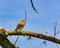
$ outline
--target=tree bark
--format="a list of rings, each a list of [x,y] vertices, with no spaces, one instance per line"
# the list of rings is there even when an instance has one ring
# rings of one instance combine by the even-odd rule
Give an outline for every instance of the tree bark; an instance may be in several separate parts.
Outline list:
[[[0,34],[0,45],[4,48],[17,48],[15,45],[10,42],[7,38],[7,36],[12,35],[20,35],[25,36],[29,36],[37,38],[46,40],[56,43],[60,44],[60,40],[56,38],[49,36],[48,36],[38,33],[28,31],[20,30],[16,31],[12,30],[6,30],[5,32],[9,33],[7,35],[5,34],[6,35],[2,34],[4,35]]]
[[[48,36],[38,33],[27,31],[20,30],[16,32],[17,31],[14,31],[10,30],[12,31],[7,31],[8,33],[8,35],[18,35],[29,36],[37,38],[46,40],[56,43],[60,44],[60,40],[56,38],[49,36]]]

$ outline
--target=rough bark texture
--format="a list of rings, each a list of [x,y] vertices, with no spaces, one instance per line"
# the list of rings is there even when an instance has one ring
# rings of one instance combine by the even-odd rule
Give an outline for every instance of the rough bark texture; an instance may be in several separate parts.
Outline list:
[[[60,44],[60,40],[56,38],[49,36],[48,36],[38,33],[28,31],[24,31],[18,30],[20,31],[15,32],[17,31],[8,31],[9,33],[9,35],[18,35],[29,36],[37,38],[46,40],[51,41],[55,43],[56,43]]]
[[[7,36],[12,35],[20,35],[25,36],[29,36],[37,38],[46,40],[56,43],[60,44],[60,40],[56,38],[49,36],[48,36],[38,33],[27,31],[22,30],[18,30],[17,32],[13,30],[7,30],[6,32],[9,34],[5,35],[7,34],[3,35],[0,34],[0,45],[4,48],[17,48],[15,45],[10,42],[7,38]]]
[[[0,45],[4,48],[14,48],[12,47],[17,48],[17,47],[8,40],[6,35],[0,35]]]

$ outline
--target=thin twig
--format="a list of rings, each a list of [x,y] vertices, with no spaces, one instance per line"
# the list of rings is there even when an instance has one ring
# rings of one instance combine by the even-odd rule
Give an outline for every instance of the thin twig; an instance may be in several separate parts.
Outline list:
[[[56,34],[60,33],[60,31],[57,32],[56,30],[57,26],[57,22],[54,22],[54,36],[55,38]]]
[[[60,32],[59,30],[56,34],[60,33]]]
[[[32,7],[37,14],[38,12],[34,6],[33,2],[34,1],[30,0]]]
[[[14,43],[15,44],[16,44],[19,38],[19,35]]]
[[[59,48],[58,44],[56,44],[57,48]]]
[[[56,32],[57,22],[54,22],[54,38],[56,36]]]

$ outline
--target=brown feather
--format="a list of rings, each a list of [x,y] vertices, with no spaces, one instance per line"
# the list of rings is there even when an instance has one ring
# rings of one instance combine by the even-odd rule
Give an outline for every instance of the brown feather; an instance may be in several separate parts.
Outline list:
[[[24,20],[20,20],[20,21],[16,27],[15,31],[19,29],[23,29],[25,22]]]

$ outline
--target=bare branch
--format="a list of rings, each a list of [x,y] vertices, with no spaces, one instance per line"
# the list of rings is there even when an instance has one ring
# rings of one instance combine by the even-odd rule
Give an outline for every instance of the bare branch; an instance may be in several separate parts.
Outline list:
[[[54,38],[56,36],[56,32],[57,22],[54,22]]]
[[[1,35],[0,33],[0,45],[4,48],[18,48],[8,40],[6,35]]]
[[[57,26],[57,22],[54,22],[54,36],[55,38],[56,34],[60,33],[60,31],[57,32],[56,30]]]
[[[19,30],[16,32],[17,31],[8,30],[7,33],[8,31],[8,35],[18,35],[29,36],[37,38],[46,40],[56,43],[60,44],[60,40],[56,38],[49,36],[48,36],[41,34],[33,32],[27,31],[23,31]]]
[[[37,14],[38,12],[35,7],[34,8],[33,2],[34,1],[30,0],[32,7]]]
[[[60,32],[59,30],[56,34],[60,33]]]
[[[6,37],[4,36],[4,34],[3,34],[4,37],[2,40],[5,38],[7,38],[8,35],[22,35],[22,36],[31,36],[31,37],[39,38],[39,39],[47,40],[58,44],[60,44],[60,40],[56,38],[50,36],[47,36],[39,33],[31,32],[30,31],[24,31],[24,30],[17,30],[17,32],[15,30],[5,30],[5,32],[7,32],[8,33],[8,35],[6,34],[5,35],[7,35]],[[2,38],[0,33],[0,38]],[[0,46],[2,42],[0,43]],[[8,41],[5,41],[8,42]],[[2,32],[2,31],[0,30]],[[2,45],[3,45],[3,44]]]
[[[56,44],[57,48],[59,48],[58,44]]]

